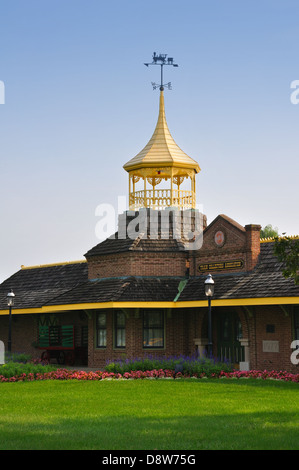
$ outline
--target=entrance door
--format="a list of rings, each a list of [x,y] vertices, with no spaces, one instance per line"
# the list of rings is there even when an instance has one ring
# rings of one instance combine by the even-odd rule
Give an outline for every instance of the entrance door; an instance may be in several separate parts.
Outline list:
[[[235,365],[244,360],[244,347],[241,346],[240,341],[242,337],[242,329],[240,320],[238,316],[235,312],[225,312],[217,314],[217,357],[222,361],[227,360]]]

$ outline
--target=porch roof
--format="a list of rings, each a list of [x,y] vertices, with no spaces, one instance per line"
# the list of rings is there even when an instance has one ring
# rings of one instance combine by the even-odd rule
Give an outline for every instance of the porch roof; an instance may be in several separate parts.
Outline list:
[[[88,279],[88,273],[87,264],[84,260],[79,262],[71,262],[29,267],[23,267],[0,285],[0,310],[7,310],[6,295],[12,288],[16,295],[14,308],[36,308],[41,307],[49,301]]]
[[[73,310],[77,308],[98,308],[110,305],[136,306],[146,304],[151,307],[168,306],[182,307],[195,306],[204,306],[207,300],[204,291],[205,274],[188,279],[175,302],[179,292],[180,282],[186,278],[172,277],[141,277],[135,276],[88,280],[87,262],[63,263],[56,265],[36,267],[32,269],[22,269],[5,281],[0,286],[0,308],[3,314],[7,313],[6,295],[11,287],[16,294],[14,312],[19,313],[38,313],[44,309],[48,311],[55,310]],[[293,279],[285,279],[281,271],[282,266],[273,254],[273,243],[262,243],[260,258],[255,269],[248,273],[213,274],[215,282],[215,293],[213,298],[215,305],[234,304],[238,299],[243,300],[253,299],[255,304],[262,303],[278,303],[299,303],[299,286],[294,284]]]

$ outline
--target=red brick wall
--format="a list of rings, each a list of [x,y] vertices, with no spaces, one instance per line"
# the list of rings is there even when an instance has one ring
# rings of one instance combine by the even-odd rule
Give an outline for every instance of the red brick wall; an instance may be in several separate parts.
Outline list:
[[[178,355],[182,354],[187,355],[195,354],[194,336],[195,332],[194,329],[198,319],[193,309],[185,310],[181,309],[170,312],[165,311],[165,347],[160,349],[143,349],[143,323],[142,309],[137,315],[133,309],[127,309],[128,315],[126,319],[126,348],[115,348],[113,336],[113,312],[111,309],[107,315],[107,348],[96,348],[96,331],[95,326],[96,312],[89,321],[89,346],[88,350],[89,358],[89,367],[103,368],[108,360],[114,360],[126,357],[129,358],[143,357],[148,355],[165,356]]]
[[[261,228],[259,225],[255,225],[251,224],[245,226],[246,232],[246,260],[247,270],[249,271],[253,269],[257,263],[260,252],[260,232]]]
[[[257,306],[255,310],[254,318],[250,318],[252,335],[250,343],[251,364],[251,368],[274,370],[285,370],[297,373],[299,372],[298,366],[292,365],[290,357],[293,350],[290,347],[293,337],[293,319],[291,309],[287,310],[289,313],[285,314],[279,306]],[[267,352],[263,350],[263,341],[278,341],[279,345],[279,352]],[[275,331],[272,333],[266,331],[267,325],[274,325]]]
[[[200,264],[221,262],[238,260],[242,260],[243,264],[242,268],[230,269],[230,272],[249,271],[253,269],[257,262],[260,251],[260,226],[256,225],[246,225],[245,228],[225,216],[218,216],[205,230],[203,234],[203,246],[198,250],[169,252],[165,251],[158,252],[142,251],[128,251],[124,253],[108,254],[96,256],[91,256],[88,260],[89,279],[125,276],[184,276],[186,272],[186,260],[190,258],[190,275],[195,276],[200,274],[198,268]],[[225,236],[224,245],[218,246],[215,242],[215,233],[221,230]],[[218,273],[227,272],[227,268],[223,271],[217,270]],[[209,270],[201,272],[208,272]]]
[[[29,315],[12,315],[12,326],[11,330],[12,342],[12,352],[19,353],[23,353],[31,355],[35,358],[39,358],[40,354],[32,344],[36,340],[37,334],[37,316]],[[7,351],[8,342],[9,318],[8,314],[0,317],[0,340],[4,342],[5,348]]]
[[[256,225],[248,225],[244,228],[229,219],[219,216],[212,224],[208,226],[203,235],[203,244],[201,249],[195,254],[196,268],[197,270],[199,265],[207,263],[216,263],[237,260],[243,260],[243,268],[230,269],[230,272],[249,271],[253,269],[258,259],[260,251],[260,226]],[[215,235],[219,230],[225,234],[224,243],[219,247],[215,242]],[[218,273],[227,272],[227,269],[223,270],[217,270]],[[210,271],[209,268],[206,272]]]
[[[42,352],[42,350],[36,348],[36,344],[38,335],[38,315],[28,314],[24,315],[16,314],[12,314],[12,353],[23,353],[31,355],[35,359],[40,359]],[[71,324],[75,326],[75,345],[76,347],[81,345],[81,328],[83,325],[87,325],[87,315],[83,312],[72,311],[72,312],[65,313],[51,314],[56,316],[57,320],[57,324],[63,325],[67,325]],[[8,333],[8,325],[9,319],[8,315],[0,316],[0,340],[4,342],[6,351],[7,349]]]
[[[114,348],[113,335],[113,313],[111,309],[107,316],[107,348],[98,350],[95,346],[95,313],[89,321],[89,366],[103,368],[108,360],[118,359],[122,357],[142,357],[150,354],[158,356],[167,355],[191,355],[195,353],[194,338],[207,338],[207,308],[200,309],[176,309],[171,312],[165,311],[165,348],[157,350],[153,349],[143,349],[142,344],[143,339],[142,310],[136,316],[134,310],[129,309],[126,321],[126,349],[120,349]],[[292,316],[286,316],[278,306],[261,306],[253,309],[250,315],[241,308],[236,309],[242,324],[243,338],[249,339],[250,355],[250,369],[285,370],[291,372],[298,373],[298,366],[292,365],[290,360],[291,352],[290,346],[292,339]],[[263,340],[269,341],[279,341],[279,352],[263,352]],[[213,340],[214,350],[217,351],[217,338],[216,317],[221,313],[221,309],[214,308],[213,313]],[[275,333],[266,333],[266,324],[275,324]]]
[[[88,263],[88,271],[89,279],[104,278],[124,276],[184,276],[186,271],[186,260],[188,253],[183,252],[171,253],[163,252],[159,253],[143,252],[135,252],[133,253],[124,253],[107,255],[103,255],[91,258]]]
[[[157,350],[151,349],[143,349],[142,345],[143,337],[142,310],[138,312],[133,309],[127,309],[126,330],[126,349],[114,349],[113,336],[113,313],[111,309],[107,316],[107,348],[98,350],[95,346],[95,322],[96,312],[90,312],[88,321],[84,312],[70,312],[56,315],[60,324],[67,324],[74,323],[78,331],[82,326],[88,323],[88,343],[89,367],[103,368],[107,360],[117,359],[125,355],[129,357],[141,357],[148,354],[163,355],[191,355],[195,353],[194,338],[207,338],[207,308],[196,308],[192,309],[174,309],[170,312],[165,310],[165,348]],[[286,310],[287,314],[278,306],[258,306],[250,308],[247,313],[242,307],[235,308],[242,323],[243,338],[249,339],[251,369],[284,370],[295,373],[299,373],[299,366],[292,365],[290,358],[292,351],[290,347],[293,337],[293,319],[291,307]],[[14,315],[12,325],[12,351],[29,354],[36,358],[40,358],[41,350],[35,349],[33,345],[37,338],[37,315]],[[8,329],[8,316],[0,316],[0,338],[7,347]],[[279,352],[269,352],[263,351],[263,341],[279,341]],[[213,340],[215,349],[217,344],[217,335],[215,321],[217,315],[221,314],[221,309],[213,308],[212,313],[214,322],[213,327],[214,336]],[[275,329],[274,333],[266,333],[266,325],[274,325]]]

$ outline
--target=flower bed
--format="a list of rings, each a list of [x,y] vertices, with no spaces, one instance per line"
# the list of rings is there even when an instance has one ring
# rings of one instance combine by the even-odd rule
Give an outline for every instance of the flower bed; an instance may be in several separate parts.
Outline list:
[[[258,370],[244,371],[240,371],[234,370],[230,372],[222,371],[208,375],[204,373],[198,375],[182,374],[181,372],[175,373],[175,370],[163,369],[158,369],[143,371],[136,371],[126,372],[122,374],[118,373],[103,371],[83,371],[77,370],[59,369],[51,371],[22,373],[9,377],[2,375],[0,367],[0,382],[13,382],[41,380],[90,380],[94,381],[103,380],[130,380],[141,379],[175,379],[184,378],[203,379],[210,378],[247,379],[251,378],[258,379],[269,379],[295,382],[299,383],[299,374],[294,374],[284,371],[262,371]]]
[[[219,361],[218,359],[211,357],[199,357],[198,355],[188,356],[183,355],[175,356],[165,356],[145,355],[147,356],[136,358],[125,358],[117,360],[108,361],[105,367],[105,371],[110,372],[123,374],[127,372],[136,371],[169,370],[175,370],[191,376],[199,376],[203,373],[210,377],[213,373],[217,375],[222,371],[227,372],[231,372],[233,368],[232,364],[227,361]]]

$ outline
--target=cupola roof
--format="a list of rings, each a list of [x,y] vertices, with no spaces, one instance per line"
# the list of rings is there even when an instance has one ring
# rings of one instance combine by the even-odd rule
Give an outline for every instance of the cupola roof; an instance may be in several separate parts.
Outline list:
[[[153,135],[145,147],[133,158],[122,167],[127,171],[131,171],[139,168],[152,167],[177,167],[189,169],[193,169],[198,174],[200,170],[198,163],[181,150],[172,137],[168,127],[165,114],[165,110],[163,88],[160,92],[160,100],[158,120]]]

